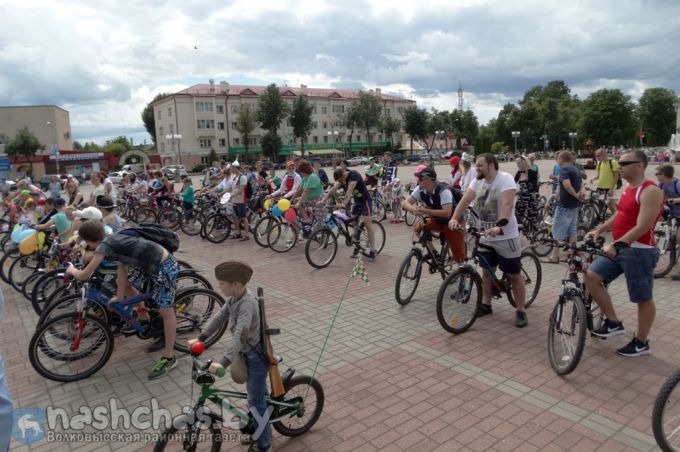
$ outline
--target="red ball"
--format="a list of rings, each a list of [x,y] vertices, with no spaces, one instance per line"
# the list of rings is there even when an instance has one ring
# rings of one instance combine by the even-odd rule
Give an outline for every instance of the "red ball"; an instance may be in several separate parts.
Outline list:
[[[204,351],[204,343],[202,342],[196,342],[191,345],[190,350],[191,354],[195,356],[200,356]]]

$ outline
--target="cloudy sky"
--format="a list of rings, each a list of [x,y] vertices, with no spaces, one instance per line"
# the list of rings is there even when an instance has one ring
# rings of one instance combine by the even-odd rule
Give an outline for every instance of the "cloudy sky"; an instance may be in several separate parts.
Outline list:
[[[496,115],[505,102],[516,102],[529,87],[562,78],[582,98],[601,87],[620,88],[637,100],[646,87],[661,86],[680,91],[680,2],[675,0],[578,0],[562,1],[540,0],[365,0],[259,0],[237,1],[193,0],[0,0],[0,105],[56,104],[70,111],[74,139],[102,141],[122,133],[139,141],[148,138],[140,119],[141,109],[159,92],[176,91],[211,78],[235,83],[307,85],[311,87],[375,87],[416,100],[422,106],[449,110],[456,107],[458,82],[463,84],[466,108],[472,108],[483,124]]]

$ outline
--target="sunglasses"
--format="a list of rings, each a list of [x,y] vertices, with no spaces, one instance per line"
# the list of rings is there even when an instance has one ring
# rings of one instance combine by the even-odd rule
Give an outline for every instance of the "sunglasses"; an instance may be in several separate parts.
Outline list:
[[[643,163],[640,161],[619,161],[619,166],[623,167],[631,165],[637,163]]]

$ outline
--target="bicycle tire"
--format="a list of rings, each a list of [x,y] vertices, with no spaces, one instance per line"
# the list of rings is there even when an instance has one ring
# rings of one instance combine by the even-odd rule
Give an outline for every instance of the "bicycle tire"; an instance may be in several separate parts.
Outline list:
[[[158,213],[157,218],[157,222],[162,225],[176,232],[180,227],[182,217],[182,213],[178,208],[171,206],[166,206],[161,209]]]
[[[18,248],[14,248],[8,252],[0,258],[0,278],[6,283],[11,285],[11,281],[9,280],[8,273],[9,270],[14,261],[18,258],[21,257]]]
[[[668,377],[662,386],[655,400],[652,413],[652,427],[654,436],[658,446],[665,452],[674,452],[680,449],[680,444],[674,446],[670,443],[670,439],[666,432],[667,429],[664,427],[665,411],[670,405],[677,406],[680,404],[670,402],[669,399],[674,390],[680,391],[680,369],[677,369]],[[677,430],[678,424],[676,419],[671,430]]]
[[[108,326],[100,319],[88,314],[84,318],[86,324],[99,329],[100,336],[94,338],[97,342],[93,345],[94,349],[86,349],[87,354],[83,352],[77,353],[71,352],[71,356],[62,356],[55,360],[61,363],[67,363],[68,369],[73,369],[72,364],[91,356],[92,352],[100,347],[100,340],[104,345],[104,353],[95,363],[84,371],[71,375],[58,374],[44,366],[38,355],[38,349],[45,346],[43,335],[49,330],[53,329],[61,323],[67,325],[72,322],[74,325],[77,318],[77,313],[68,313],[53,318],[48,322],[38,327],[31,339],[29,346],[29,360],[33,368],[43,377],[54,381],[63,382],[71,382],[81,380],[89,377],[101,369],[109,359],[113,351],[114,343],[114,338]],[[62,339],[58,339],[65,343],[69,341]]]
[[[8,278],[12,286],[17,292],[21,292],[21,288],[24,282],[38,269],[41,264],[42,258],[32,254],[28,255],[24,255],[15,260],[10,267],[8,274]]]
[[[199,216],[196,211],[192,209],[183,212],[180,222],[180,228],[185,235],[192,236],[200,235],[201,221],[199,221]]]
[[[200,447],[193,439],[201,439],[206,437],[205,433],[201,433],[202,428],[196,426],[195,418],[190,423],[188,421],[192,416],[187,414],[187,422],[179,424],[185,427],[181,429],[186,431],[179,434],[180,431],[174,424],[162,432],[158,440],[154,446],[154,452],[161,452],[166,450],[166,447],[171,446],[168,450],[186,450],[190,451],[205,450],[204,447]],[[220,451],[222,442],[221,421],[217,415],[210,413],[203,414],[210,417],[210,436],[207,437],[212,443],[210,449],[211,452],[216,452]],[[172,439],[176,439],[182,444],[177,444],[173,446],[168,443]]]
[[[412,249],[402,262],[399,269],[395,284],[395,299],[399,305],[404,306],[410,302],[418,287],[422,272],[422,255],[420,250],[416,249]],[[411,289],[402,290],[402,282],[409,280],[414,281],[413,286]],[[413,274],[410,276],[406,275],[413,267]],[[415,262],[411,261],[415,258]]]
[[[157,219],[155,212],[149,207],[142,206],[137,208],[134,212],[134,222],[138,224],[143,223],[155,223]]]
[[[332,263],[337,253],[338,246],[337,237],[331,229],[324,227],[316,231],[310,236],[305,245],[305,256],[309,264],[313,267],[319,269],[323,269]],[[313,256],[317,256],[319,254],[312,249],[313,246],[317,250],[326,249],[330,250],[330,255],[326,258],[319,261]]]
[[[522,264],[521,274],[523,275],[525,282],[526,295],[525,308],[530,307],[537,297],[540,290],[540,286],[542,281],[542,269],[540,261],[536,255],[530,251],[526,250],[522,252],[520,257]],[[508,300],[513,307],[516,307],[516,303],[511,289],[507,293]],[[532,273],[529,272],[527,262],[531,262],[532,267],[536,270]],[[507,279],[507,275],[504,274],[502,278]]]
[[[677,258],[676,241],[672,226],[666,222],[661,222],[655,229],[654,234],[660,256],[654,271],[654,278],[662,278],[669,274],[676,263]]]
[[[231,223],[227,217],[219,212],[208,217],[204,223],[205,234],[205,238],[212,243],[218,244],[223,242],[230,236],[231,230]]]
[[[404,209],[404,220],[407,226],[411,227],[415,223],[416,217],[413,213]]]
[[[267,239],[270,230],[277,221],[273,216],[268,215],[260,218],[255,224],[253,228],[253,236],[256,243],[260,246],[264,248],[268,248],[269,246]]]
[[[583,226],[587,229],[590,230],[595,227],[598,220],[598,216],[597,211],[594,205],[590,203],[586,203],[582,205],[578,215],[578,223]]]
[[[21,291],[22,295],[26,298],[26,300],[30,302],[32,298],[32,293],[37,283],[40,279],[46,273],[46,269],[39,269],[29,276],[23,283],[21,287]]]
[[[189,353],[189,347],[187,341],[196,337],[200,333],[201,329],[209,320],[213,314],[217,314],[225,303],[225,301],[220,294],[212,290],[203,288],[191,288],[193,289],[182,290],[177,296],[174,302],[174,307],[177,319],[177,334],[173,349],[185,353]],[[206,349],[216,343],[222,336],[226,330],[228,322],[224,322],[214,334],[204,340],[203,342]],[[200,308],[193,312],[190,312],[190,308],[196,307],[196,297],[205,296],[209,297],[206,309]]]
[[[281,420],[272,424],[275,430],[282,435],[290,437],[296,437],[305,433],[311,429],[318,420],[322,413],[325,401],[325,396],[322,385],[315,379],[309,376],[299,375],[290,379],[284,386],[285,392],[282,397],[284,401],[289,403],[296,402],[305,403],[302,409],[291,412],[289,417]],[[284,424],[285,420],[291,419],[295,420],[302,419],[308,412],[312,413],[310,418],[304,422],[301,426],[294,428]],[[308,406],[306,406],[313,391],[315,397],[315,401],[313,410],[309,410]],[[291,397],[291,390],[297,387],[303,387],[301,395]],[[278,409],[276,415],[281,417],[283,409]]]
[[[461,334],[465,332],[474,324],[482,305],[482,279],[473,268],[464,266],[448,275],[441,284],[437,295],[436,310],[438,320],[443,329],[452,334]],[[469,303],[473,297],[473,289],[476,294],[473,303]],[[463,278],[466,277],[470,279],[466,282]],[[451,287],[453,292],[448,292]],[[453,304],[449,303],[454,300]]]
[[[531,245],[532,250],[536,256],[540,257],[544,257],[550,254],[553,250],[554,245],[551,241],[546,241],[543,239],[552,239],[552,233],[546,229],[544,229],[538,232],[537,232]]]
[[[280,222],[271,228],[267,236],[267,241],[269,248],[278,253],[284,253],[290,250],[296,245],[298,238],[297,232],[291,224],[286,222]]]
[[[580,296],[574,293],[567,293],[556,304],[549,319],[548,338],[548,354],[550,365],[557,375],[566,375],[574,371],[580,360],[584,349],[587,326],[587,318],[583,301]],[[565,337],[575,337],[576,343],[574,347],[566,346]],[[574,307],[570,313],[566,308],[569,304]],[[561,350],[555,349],[559,344],[563,344]]]
[[[386,218],[386,210],[383,202],[378,199],[374,199],[372,207],[372,219],[376,222],[380,222]]]
[[[376,254],[380,254],[383,249],[385,245],[386,239],[386,234],[384,226],[380,223],[373,222],[374,236],[374,243]],[[367,231],[364,224],[357,225],[360,231],[359,239],[361,245],[364,250],[369,250],[370,246]]]
[[[55,317],[67,314],[72,314],[76,312],[76,306],[81,297],[80,293],[74,295],[66,296],[54,301],[45,307],[39,317],[37,325],[40,326],[48,322]],[[105,304],[97,300],[88,300],[88,314],[103,320],[107,325],[111,325],[111,314]]]

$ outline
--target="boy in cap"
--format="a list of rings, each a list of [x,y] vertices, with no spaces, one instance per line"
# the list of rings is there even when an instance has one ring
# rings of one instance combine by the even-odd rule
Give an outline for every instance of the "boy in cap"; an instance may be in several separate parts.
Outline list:
[[[266,398],[267,390],[268,363],[265,357],[260,331],[260,318],[257,300],[246,288],[254,270],[245,262],[229,261],[220,264],[215,269],[215,276],[219,283],[222,293],[230,299],[220,310],[203,328],[198,338],[189,341],[190,345],[197,341],[203,341],[212,335],[226,322],[232,334],[231,340],[223,356],[211,364],[209,371],[215,374],[219,368],[230,366],[239,353],[243,358],[247,368],[247,386],[248,402],[251,409],[257,411],[255,417],[255,431],[259,432],[258,420],[268,421]],[[263,452],[271,449],[271,431],[268,424],[250,447],[249,452]]]
[[[53,226],[56,227],[60,242],[64,242],[71,228],[71,222],[67,217],[64,211],[66,202],[65,199],[59,197],[55,199],[53,203],[54,205],[55,213],[49,220],[42,224],[36,225],[34,229],[41,230],[48,229]]]

